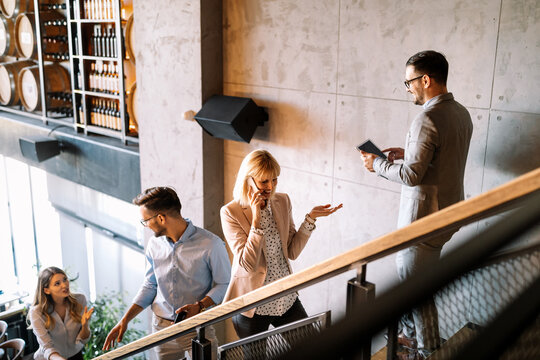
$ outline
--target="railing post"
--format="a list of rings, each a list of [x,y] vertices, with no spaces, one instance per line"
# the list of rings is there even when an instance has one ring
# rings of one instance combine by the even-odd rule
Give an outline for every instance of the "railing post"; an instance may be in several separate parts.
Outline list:
[[[192,360],[211,360],[212,356],[211,352],[212,352],[211,342],[205,338],[205,331],[204,327],[198,327],[197,330],[197,337],[192,339]]]
[[[398,338],[398,320],[395,320],[390,324],[388,328],[388,332],[387,337],[388,335],[387,344],[387,360],[394,360],[397,353],[398,347],[397,336]]]
[[[362,267],[357,270],[357,276],[349,280],[347,284],[347,295],[346,314],[350,315],[356,307],[357,307],[372,301],[375,297],[375,284],[366,281],[367,264],[363,264]],[[353,359],[362,360],[369,360],[371,357],[371,338],[366,338],[360,345],[359,349]]]

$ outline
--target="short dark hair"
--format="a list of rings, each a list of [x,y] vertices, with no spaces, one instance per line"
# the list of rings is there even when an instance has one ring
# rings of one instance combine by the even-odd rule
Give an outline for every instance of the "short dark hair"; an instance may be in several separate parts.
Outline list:
[[[406,67],[410,65],[414,67],[417,72],[426,74],[435,79],[439,84],[446,85],[448,74],[448,70],[449,66],[447,61],[444,55],[435,51],[431,50],[426,50],[418,53],[410,57],[406,64]]]
[[[174,189],[170,187],[153,187],[147,189],[132,200],[134,204],[140,206],[145,206],[149,210],[157,212],[168,212],[180,214],[181,208],[181,203]]]

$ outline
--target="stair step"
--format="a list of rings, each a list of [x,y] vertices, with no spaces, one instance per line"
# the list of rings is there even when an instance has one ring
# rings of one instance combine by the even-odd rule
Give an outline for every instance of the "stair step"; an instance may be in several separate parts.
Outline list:
[[[433,353],[428,359],[431,360],[437,360],[443,358],[447,358],[448,352],[452,355],[456,355],[459,350],[466,344],[470,341],[477,335],[480,328],[479,326],[469,322],[445,342],[444,342],[440,348]]]
[[[387,347],[385,346],[382,348],[377,352],[371,356],[371,360],[386,360],[387,356]]]

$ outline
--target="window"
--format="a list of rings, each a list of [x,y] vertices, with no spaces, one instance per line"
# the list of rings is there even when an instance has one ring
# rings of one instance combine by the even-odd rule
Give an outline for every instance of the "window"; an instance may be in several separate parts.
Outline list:
[[[0,289],[6,293],[27,292],[30,296],[25,300],[30,302],[33,297],[39,269],[50,266],[62,267],[71,278],[77,278],[73,285],[73,291],[85,293],[92,301],[103,292],[114,291],[122,293],[126,302],[130,303],[144,277],[144,255],[142,247],[142,232],[138,224],[139,214],[136,206],[51,175],[42,170],[0,155],[0,262],[2,269],[0,280]]]

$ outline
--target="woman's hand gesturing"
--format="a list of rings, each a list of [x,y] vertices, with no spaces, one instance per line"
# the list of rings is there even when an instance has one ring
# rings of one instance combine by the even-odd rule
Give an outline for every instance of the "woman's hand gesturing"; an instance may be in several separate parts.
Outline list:
[[[81,325],[84,327],[89,321],[93,313],[94,309],[94,307],[93,307],[89,309],[86,306],[81,317]]]
[[[313,219],[317,219],[315,218],[319,217],[327,216],[335,212],[343,207],[343,203],[338,205],[339,206],[331,207],[330,203],[325,205],[316,206],[310,211],[309,216]]]

